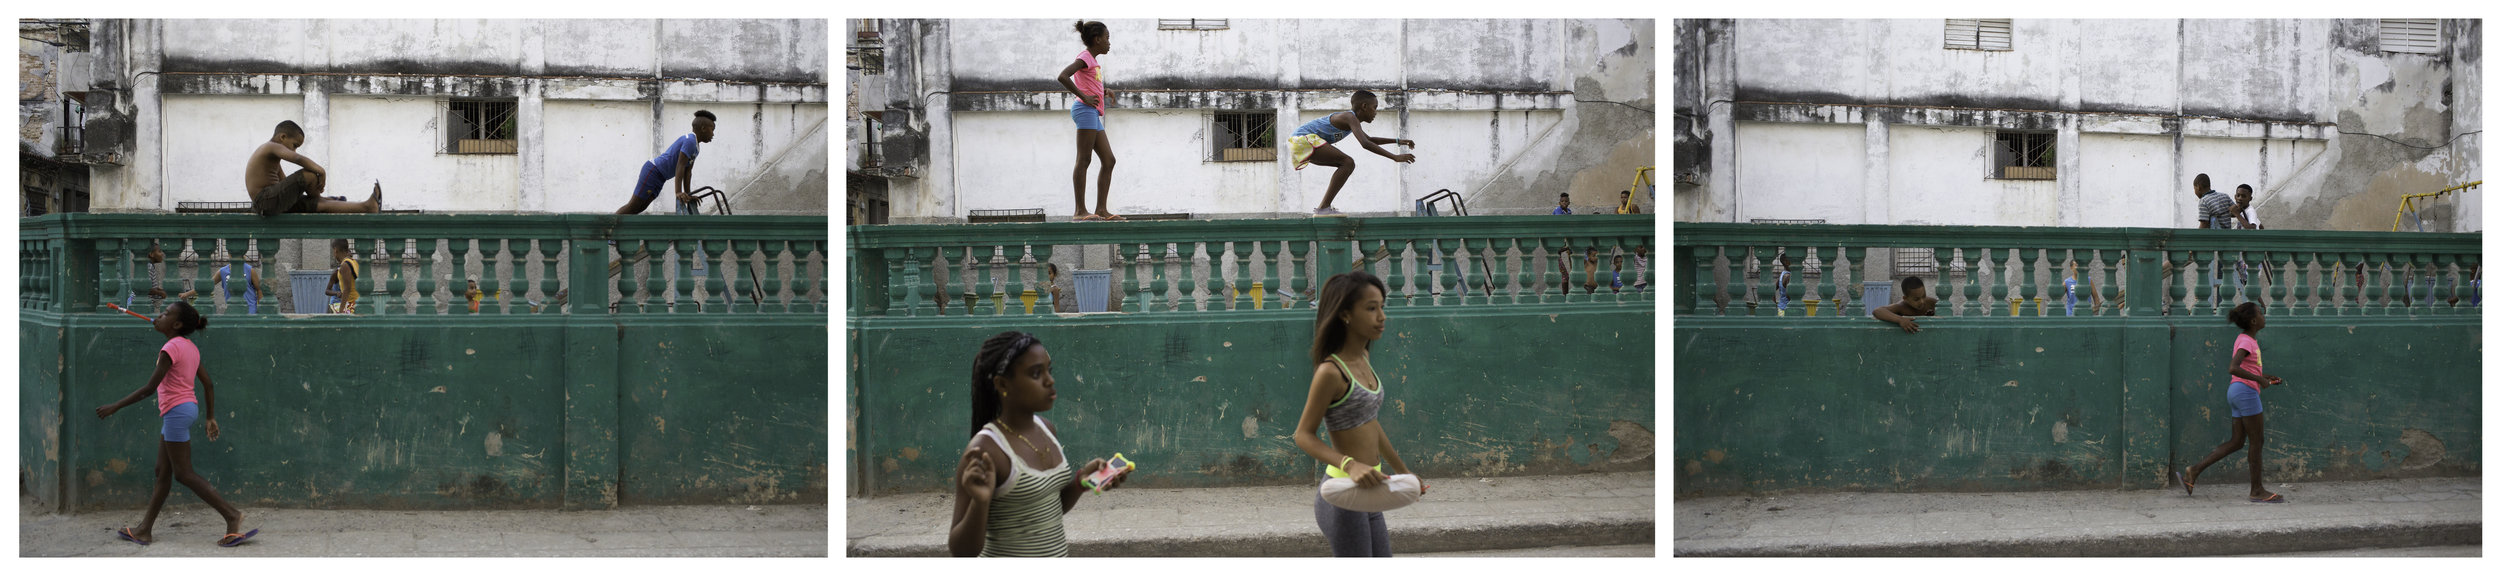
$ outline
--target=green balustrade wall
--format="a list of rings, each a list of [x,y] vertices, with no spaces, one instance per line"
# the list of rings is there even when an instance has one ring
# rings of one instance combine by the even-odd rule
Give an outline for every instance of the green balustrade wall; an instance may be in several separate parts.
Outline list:
[[[1296,448],[1291,437],[1313,377],[1311,282],[1352,269],[1355,257],[1386,258],[1366,265],[1390,286],[1389,335],[1375,345],[1372,362],[1387,386],[1382,422],[1397,450],[1420,475],[1431,477],[1561,474],[1654,468],[1657,290],[1583,290],[1585,251],[1631,255],[1654,243],[1656,221],[1649,216],[1513,217],[1509,216],[1143,222],[1109,226],[1080,223],[852,227],[845,403],[846,473],[854,495],[946,491],[970,436],[971,363],[981,341],[1006,329],[1035,333],[1053,356],[1058,402],[1045,416],[1057,424],[1068,453],[1079,461],[1123,452],[1140,465],[1129,485],[1150,488],[1296,484],[1317,480],[1321,466]],[[1026,255],[1073,254],[1089,245],[1115,246],[1111,289],[1127,297],[1113,313],[1025,314],[1022,308],[937,310],[932,295],[965,291],[962,273],[939,283],[937,269],[1002,246],[1011,265]],[[1265,309],[1252,309],[1230,291],[1264,280]],[[1434,247],[1452,258],[1438,277],[1418,272]],[[1182,257],[1135,264],[1141,243],[1145,255],[1204,254],[1194,266]],[[1555,262],[1574,249],[1568,297]],[[1289,287],[1306,298],[1284,310],[1279,288]],[[1208,303],[1173,304],[1172,295],[1195,295]],[[1470,292],[1459,295],[1459,270],[1468,271]],[[990,265],[983,270],[1003,279],[1010,266]],[[1634,266],[1627,261],[1624,282],[1634,283]]]
[[[2083,320],[1923,319],[1916,335],[1868,318],[1840,325],[1681,318],[1673,331],[1677,421],[1673,468],[1677,496],[1826,490],[1879,491],[2008,491],[2161,486],[2172,466],[2193,464],[2230,435],[2226,366],[2237,329],[2212,318],[2144,329]],[[2287,385],[2266,390],[2268,482],[2478,475],[2481,462],[2481,323],[2384,319],[2272,318],[2260,337],[2268,372],[2285,377]],[[2245,459],[2237,455],[2225,458],[2206,478],[2225,485],[2246,478]]]
[[[561,281],[540,280],[533,262],[528,285],[570,292],[572,305],[539,313],[467,314],[465,306],[351,316],[209,313],[210,328],[193,336],[216,387],[216,416],[225,434],[215,442],[194,433],[195,468],[232,500],[245,506],[390,509],[603,508],[622,504],[823,503],[827,489],[828,313],[821,266],[808,263],[809,250],[822,255],[824,219],[804,217],[372,216],[288,216],[262,221],[184,215],[64,215],[22,220],[21,272],[36,289],[21,294],[20,453],[22,487],[41,507],[63,512],[144,507],[153,479],[159,424],[152,398],[101,421],[92,412],[144,385],[165,338],[134,319],[99,306],[99,283],[130,280],[98,276],[99,242],[127,245],[131,238],[316,238],[324,236],[562,239]],[[609,238],[718,240],[734,251],[749,238],[798,261],[796,272],[768,271],[764,307],[681,307],[676,313],[608,313],[609,281],[573,283],[570,278],[605,277]],[[412,291],[424,280],[448,290],[454,277],[428,267],[400,280]]]
[[[1148,320],[1107,316],[925,320],[854,320],[848,334],[855,359],[847,405],[854,493],[864,494],[947,490],[969,436],[972,362],[981,340],[1007,329],[1034,333],[1052,355],[1058,400],[1049,413],[1071,458],[1085,459],[1123,453],[1140,464],[1129,485],[1154,488],[1289,484],[1314,480],[1319,466],[1291,440],[1314,370],[1308,356],[1314,312],[1253,311],[1233,314]],[[1389,401],[1380,412],[1383,425],[1401,456],[1424,477],[1526,475],[1651,468],[1655,414],[1654,309],[1648,304],[1390,310],[1389,334],[1371,352]]]
[[[2481,463],[2481,309],[2459,281],[2479,259],[2479,235],[2278,232],[2225,237],[2208,231],[1875,226],[1753,226],[1715,224],[1678,227],[1678,271],[1716,270],[1713,283],[1681,283],[1671,340],[1677,413],[1672,471],[1676,497],[1804,491],[2004,491],[2163,487],[2173,469],[2195,463],[2230,436],[2227,363],[2238,330],[2221,315],[2233,301],[2176,306],[2163,300],[2160,273],[2131,273],[2124,286],[2139,297],[2099,315],[2041,317],[1965,305],[1960,316],[1919,317],[1916,335],[1865,316],[1854,303],[1846,316],[1743,316],[1742,286],[1727,286],[1740,256],[1768,246],[1839,247],[1947,246],[2026,249],[2098,248],[2133,270],[2152,271],[2175,250],[2243,249],[2298,277],[2270,276],[2263,288],[2312,286],[2329,275],[2325,256],[2399,266],[2372,283],[2401,288],[2405,278],[2441,279],[2441,288],[2404,299],[2401,291],[2343,292],[2341,300],[2299,291],[2267,292],[2268,327],[2259,334],[2267,371],[2288,381],[2263,393],[2267,412],[2266,481],[2278,482],[2479,475]],[[2232,455],[2205,474],[2203,484],[2230,485],[2247,481],[2245,455]],[[1726,316],[1712,309],[1701,289],[1728,289]],[[1734,254],[1721,266],[1694,261],[1697,254]]]

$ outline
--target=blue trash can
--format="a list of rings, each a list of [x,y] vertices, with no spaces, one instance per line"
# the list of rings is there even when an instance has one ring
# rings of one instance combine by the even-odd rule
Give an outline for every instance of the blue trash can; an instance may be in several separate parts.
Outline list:
[[[1102,270],[1074,270],[1074,278],[1078,312],[1085,313],[1107,311],[1107,304],[1111,281],[1111,269]]]
[[[1892,281],[1865,281],[1863,285],[1863,314],[1871,316],[1874,310],[1891,304],[1893,300],[1892,292],[1894,287]]]
[[[332,273],[327,270],[293,270],[290,274],[290,292],[294,300],[293,313],[300,314],[316,314],[327,313],[327,303],[328,297],[325,293]]]

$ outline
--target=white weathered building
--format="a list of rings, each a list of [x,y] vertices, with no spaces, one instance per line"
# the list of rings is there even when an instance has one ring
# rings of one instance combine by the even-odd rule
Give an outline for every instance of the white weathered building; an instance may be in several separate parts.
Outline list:
[[[1350,214],[1412,212],[1414,201],[1443,188],[1463,193],[1474,214],[1550,212],[1557,193],[1571,192],[1580,211],[1612,210],[1619,191],[1631,188],[1637,169],[1655,165],[1655,28],[1651,20],[1233,20],[1107,20],[1114,48],[1100,59],[1116,98],[1104,122],[1118,160],[1109,202],[1115,213],[1186,213],[1196,217],[1264,217],[1310,213],[1326,190],[1333,169],[1317,165],[1294,171],[1283,142],[1299,124],[1349,108],[1353,91],[1370,89],[1383,99],[1379,115],[1366,132],[1415,140],[1415,163],[1399,164],[1341,141],[1359,166],[1335,203]],[[871,206],[872,222],[962,222],[974,210],[1039,208],[1058,221],[1071,216],[1075,131],[1057,75],[1083,48],[1070,20],[851,20],[850,21],[852,113],[846,116],[852,191]],[[1098,162],[1088,172],[1087,203],[1091,208]]]
[[[63,56],[74,58],[91,47],[86,20],[19,20],[20,61],[19,156],[20,191],[18,204],[20,217],[87,209],[87,172],[77,153],[76,133],[61,129],[82,115],[82,102],[60,90]]]
[[[1830,223],[2132,227],[2196,227],[2190,179],[2202,172],[2225,194],[2244,182],[2257,190],[2255,210],[2270,229],[2385,230],[2395,221],[2399,198],[2481,180],[2480,20],[1995,20],[1896,19],[1888,20],[1676,20],[1675,217],[1682,221],[1820,220]],[[2431,200],[2422,214],[2432,231],[2480,231],[2482,190]]]
[[[295,120],[309,137],[301,152],[330,170],[329,194],[362,201],[376,180],[385,187],[385,208],[433,212],[610,212],[627,201],[641,165],[690,128],[693,111],[709,110],[719,118],[714,141],[704,145],[694,184],[727,190],[739,214],[827,214],[827,20],[92,20],[92,51],[62,55],[58,90],[84,98],[85,114],[72,129],[85,137],[77,160],[88,165],[94,211],[171,211],[181,202],[244,202],[243,161],[280,121]],[[649,213],[666,213],[675,201],[663,196]]]

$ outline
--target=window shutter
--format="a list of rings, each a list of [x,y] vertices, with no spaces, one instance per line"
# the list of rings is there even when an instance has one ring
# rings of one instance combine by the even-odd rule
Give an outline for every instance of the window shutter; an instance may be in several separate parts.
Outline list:
[[[1158,19],[1158,30],[1225,30],[1229,28],[1229,19]]]
[[[2007,51],[2012,49],[2010,19],[1947,19],[1945,29],[1945,49]]]
[[[2432,54],[2440,54],[2440,26],[2437,19],[2379,19],[2379,27],[2382,52],[2394,52]]]
[[[2010,19],[1983,19],[1978,21],[1978,44],[1980,50],[2007,51],[2012,49]]]

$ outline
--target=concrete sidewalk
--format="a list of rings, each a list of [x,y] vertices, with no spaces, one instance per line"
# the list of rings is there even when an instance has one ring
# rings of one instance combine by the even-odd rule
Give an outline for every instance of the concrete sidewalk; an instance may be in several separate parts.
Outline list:
[[[2204,556],[2354,549],[2473,545],[2481,543],[2481,491],[2479,477],[2278,484],[2268,487],[2288,499],[2284,504],[2248,503],[2246,482],[2215,476],[2204,480],[2193,497],[2174,486],[2166,490],[1997,493],[1848,493],[1690,499],[1675,502],[1675,556]]]
[[[1575,547],[1654,545],[1656,489],[1652,472],[1551,476],[1427,479],[1431,492],[1415,505],[1385,513],[1396,554],[1547,548],[1568,556]],[[1330,553],[1314,521],[1315,485],[1192,489],[1122,489],[1086,497],[1064,518],[1073,556],[1213,557],[1326,556]],[[849,500],[846,505],[847,556],[946,556],[946,531],[952,512],[952,493],[931,493]]]
[[[827,557],[829,513],[824,505],[637,506],[603,511],[404,511],[245,509],[244,528],[262,531],[246,544],[232,548],[215,547],[225,525],[213,510],[193,500],[181,505],[169,503],[156,522],[153,545],[143,546],[117,539],[113,531],[140,519],[140,510],[96,512],[68,515],[20,513],[20,555],[27,557],[91,556],[142,557],[483,556],[488,557],[625,556]],[[178,487],[174,501],[189,497]]]

